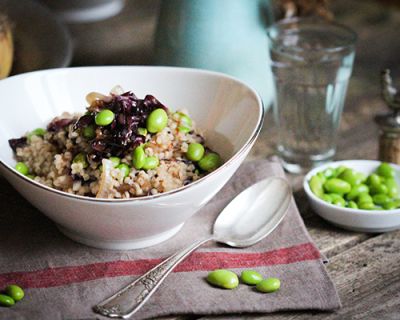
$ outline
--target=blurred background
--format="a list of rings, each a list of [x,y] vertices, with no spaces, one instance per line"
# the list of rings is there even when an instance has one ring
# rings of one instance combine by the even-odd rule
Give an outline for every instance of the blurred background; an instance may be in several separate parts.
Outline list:
[[[145,65],[154,63],[155,39],[158,17],[163,0],[78,0],[62,1],[40,0],[0,0],[0,11],[7,14],[14,31],[15,47],[13,74],[44,68],[64,66],[120,65]],[[400,18],[400,0],[369,0],[359,1],[337,0],[328,1],[320,0],[272,0],[268,9],[275,20],[284,17],[283,9],[295,2],[304,8],[297,13],[308,14],[307,7],[317,7],[314,13],[333,18],[336,22],[347,25],[358,34],[354,67],[349,87],[341,124],[341,136],[347,138],[339,141],[339,149],[347,150],[344,145],[362,143],[378,133],[372,116],[386,108],[380,96],[380,73],[383,68],[390,68],[396,84],[400,82],[400,42],[399,38]],[[364,136],[360,135],[349,138],[346,129],[356,122],[365,127]],[[273,153],[273,147],[257,143],[253,155],[258,156]],[[262,134],[267,136],[273,141],[274,135],[272,122],[268,116]],[[372,145],[370,158],[376,158],[376,145]],[[268,72],[267,61],[259,67]],[[357,150],[352,149],[351,157],[357,157]],[[338,158],[346,158],[346,152],[339,153]],[[38,10],[45,6],[50,10]],[[180,20],[178,15],[172,23]],[[54,22],[55,17],[60,18]]]

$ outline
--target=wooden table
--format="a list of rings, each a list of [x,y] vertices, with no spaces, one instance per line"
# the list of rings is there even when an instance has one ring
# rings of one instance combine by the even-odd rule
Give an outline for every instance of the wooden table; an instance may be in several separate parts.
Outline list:
[[[302,176],[290,176],[297,203],[309,232],[319,248],[330,260],[327,268],[337,288],[344,307],[335,313],[293,312],[254,316],[247,316],[252,319],[349,319],[400,319],[400,230],[383,234],[368,234],[345,231],[331,225],[320,218],[310,209],[301,186]],[[373,121],[373,115],[386,109],[380,97],[379,75],[381,68],[390,67],[400,81],[400,6],[392,6],[390,1],[382,2],[375,0],[356,1],[336,0],[333,5],[337,21],[351,26],[359,35],[356,60],[341,125],[336,159],[376,159],[378,131]],[[150,64],[152,41],[159,4],[158,0],[127,1],[126,9],[118,16],[108,20],[91,24],[71,25],[70,29],[75,41],[75,57],[72,65],[135,64]],[[260,136],[248,159],[263,159],[274,153],[274,142],[276,131],[268,114]]]

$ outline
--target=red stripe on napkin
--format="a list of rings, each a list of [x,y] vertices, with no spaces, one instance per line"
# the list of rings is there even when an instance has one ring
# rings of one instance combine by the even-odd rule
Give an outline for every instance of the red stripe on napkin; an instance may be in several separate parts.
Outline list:
[[[71,266],[50,268],[34,271],[4,273],[0,274],[0,288],[12,283],[16,283],[25,288],[43,288],[54,287],[104,278],[123,276],[139,275],[143,274],[164,259],[143,259],[145,260],[115,261],[103,262],[77,266]],[[205,271],[220,268],[243,268],[295,263],[308,260],[315,260],[321,257],[319,252],[312,243],[305,243],[295,246],[258,253],[239,253],[217,252],[196,252],[191,255],[176,268],[174,272]]]

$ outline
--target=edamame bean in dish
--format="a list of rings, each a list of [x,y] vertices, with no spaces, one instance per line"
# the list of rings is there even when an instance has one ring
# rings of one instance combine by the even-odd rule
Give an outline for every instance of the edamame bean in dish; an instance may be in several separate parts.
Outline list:
[[[73,194],[103,198],[127,198],[151,195],[165,192],[181,187],[199,179],[220,166],[222,162],[219,154],[207,147],[203,136],[196,127],[195,123],[184,110],[172,111],[150,94],[140,99],[131,92],[125,92],[119,87],[115,87],[108,96],[96,93],[89,93],[86,98],[89,104],[84,115],[64,113],[55,118],[47,125],[47,129],[36,128],[20,138],[8,140],[17,160],[16,170],[24,175],[50,187]]]
[[[399,187],[395,179],[395,170],[387,163],[381,163],[374,172],[368,176],[364,174],[343,166],[336,168],[328,168],[311,177],[309,184],[311,191],[318,197],[326,202],[339,206],[346,207],[353,209],[374,210],[388,210],[400,208],[400,200]]]

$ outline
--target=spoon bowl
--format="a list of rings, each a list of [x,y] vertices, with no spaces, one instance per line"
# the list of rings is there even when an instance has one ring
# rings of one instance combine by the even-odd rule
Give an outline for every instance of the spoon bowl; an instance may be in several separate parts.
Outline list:
[[[287,182],[282,178],[274,177],[265,179],[244,190],[229,203],[219,215],[214,224],[213,235],[213,239],[218,242],[226,244],[233,247],[248,247],[260,241],[270,234],[279,224],[286,214],[291,198],[291,189]]]
[[[283,178],[277,177],[270,177],[250,186],[234,198],[219,215],[214,224],[212,236],[199,240],[168,258],[139,278],[115,294],[94,307],[94,311],[108,317],[128,319],[139,310],[156,290],[171,271],[192,252],[206,242],[213,240],[234,247],[248,247],[262,240],[274,230],[282,220],[286,213],[291,200],[291,188]]]

